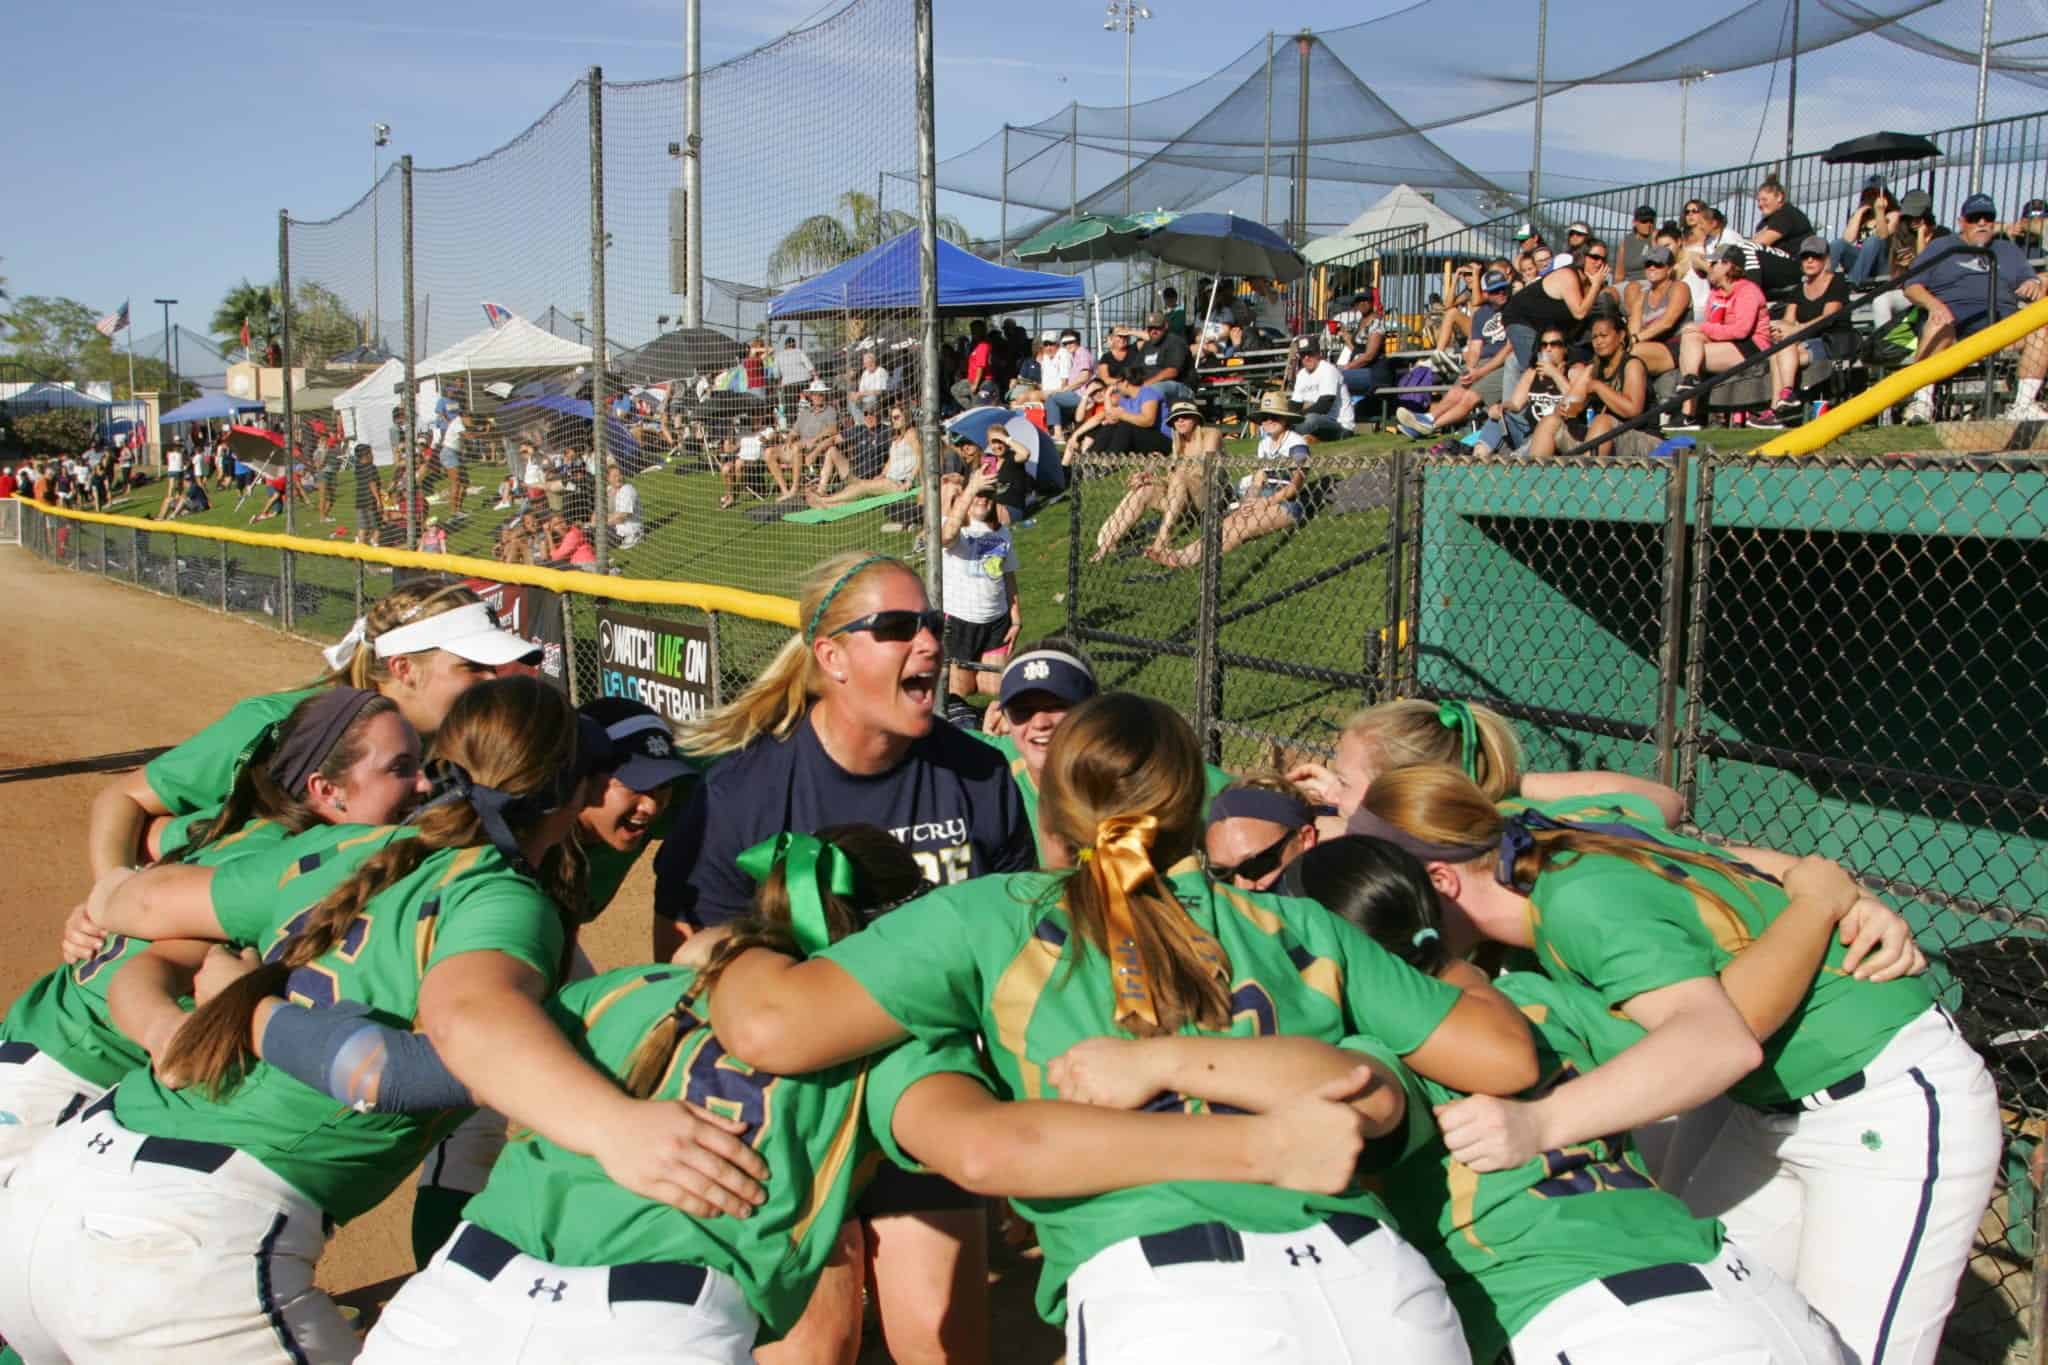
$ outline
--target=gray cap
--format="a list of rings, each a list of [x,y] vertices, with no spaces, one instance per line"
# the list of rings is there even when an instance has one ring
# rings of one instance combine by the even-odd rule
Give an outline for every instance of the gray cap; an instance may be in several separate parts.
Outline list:
[[[1899,208],[1903,216],[1914,218],[1924,217],[1931,213],[1933,206],[1931,196],[1927,191],[1920,189],[1906,191],[1899,199]]]
[[[1671,266],[1674,262],[1674,254],[1669,247],[1661,245],[1650,247],[1644,254],[1643,259],[1645,265]]]
[[[1817,233],[1806,237],[1800,242],[1794,254],[1801,257],[1813,255],[1827,257],[1831,255],[1828,241]]]

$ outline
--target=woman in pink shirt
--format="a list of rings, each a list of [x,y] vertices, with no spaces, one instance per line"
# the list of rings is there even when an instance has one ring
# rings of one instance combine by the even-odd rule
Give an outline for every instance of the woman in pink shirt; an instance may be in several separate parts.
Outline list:
[[[1745,277],[1745,257],[1740,247],[1730,245],[1712,257],[1707,268],[1710,288],[1702,321],[1686,324],[1680,335],[1678,392],[1683,396],[1697,387],[1702,373],[1718,374],[1737,367],[1770,346],[1769,313],[1762,287]],[[1667,424],[1666,430],[1693,430],[1699,427],[1699,412],[1688,402],[1679,423]]]
[[[581,567],[595,565],[595,551],[582,527],[568,521],[563,515],[556,513],[547,522],[548,539],[547,556],[549,567]]]

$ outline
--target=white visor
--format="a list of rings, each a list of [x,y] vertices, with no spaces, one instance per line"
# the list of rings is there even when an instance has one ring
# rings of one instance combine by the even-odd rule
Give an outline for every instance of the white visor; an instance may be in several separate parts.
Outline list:
[[[470,661],[495,668],[541,655],[541,647],[499,627],[487,604],[472,603],[386,631],[375,639],[374,652],[379,659],[440,648]]]

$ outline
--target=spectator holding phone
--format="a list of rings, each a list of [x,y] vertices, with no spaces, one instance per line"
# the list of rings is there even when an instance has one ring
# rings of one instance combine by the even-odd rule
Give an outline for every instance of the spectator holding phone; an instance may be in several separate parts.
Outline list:
[[[942,526],[946,653],[949,665],[948,692],[955,697],[996,689],[1000,667],[1021,628],[1021,603],[1016,578],[1017,562],[1010,530],[999,519],[993,494],[996,478],[984,468],[977,468],[968,478],[962,494],[946,512]],[[990,672],[979,673],[974,665],[986,660],[995,666]]]

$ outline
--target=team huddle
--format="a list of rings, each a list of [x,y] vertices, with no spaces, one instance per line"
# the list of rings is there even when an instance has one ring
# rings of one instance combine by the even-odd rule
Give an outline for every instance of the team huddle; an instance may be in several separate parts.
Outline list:
[[[1230,1361],[1931,1363],[1989,1197],[2003,1142],[1994,1086],[1937,1001],[1906,922],[1829,861],[1706,844],[1677,831],[1677,794],[1613,772],[1530,773],[1503,718],[1462,702],[1387,702],[1352,717],[1329,764],[1236,778],[1207,764],[1187,723],[1158,701],[1100,689],[1086,656],[1060,639],[1013,650],[984,734],[938,717],[941,618],[908,566],[853,553],[819,565],[799,598],[800,630],[738,698],[678,731],[638,702],[606,697],[574,709],[466,587],[412,584],[377,601],[309,688],[251,698],[99,795],[87,835],[90,893],[66,920],[60,952],[0,1023],[0,1331],[10,1360],[46,1362],[850,1361],[869,1300],[896,1361],[989,1361],[988,1237],[998,1218],[1043,1256],[1036,1303],[1078,1365]],[[313,1282],[333,1229],[374,1208],[417,1171],[413,1274],[365,1336]],[[576,945],[592,917],[639,914],[618,892],[654,848],[648,961],[598,972]]]

